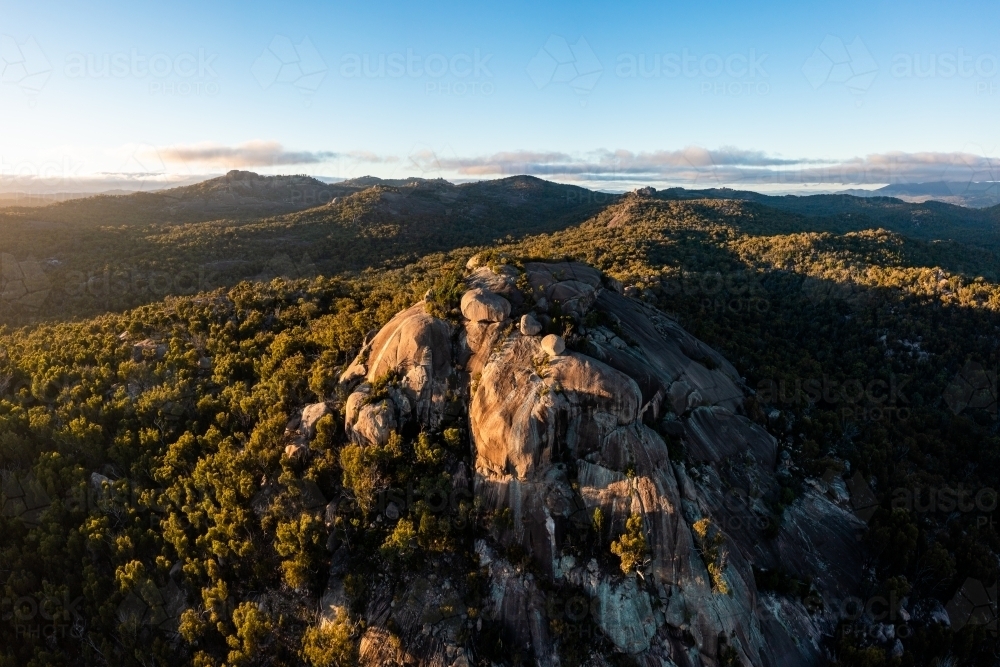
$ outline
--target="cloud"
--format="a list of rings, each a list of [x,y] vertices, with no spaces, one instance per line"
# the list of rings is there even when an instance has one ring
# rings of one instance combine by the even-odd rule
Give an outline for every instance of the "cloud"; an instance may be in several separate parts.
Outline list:
[[[369,151],[356,150],[347,152],[342,156],[353,161],[376,164],[400,162],[398,156],[381,156]]]
[[[227,146],[215,143],[204,143],[163,147],[157,149],[158,156],[165,162],[174,163],[193,163],[226,168],[319,164],[339,157],[338,153],[327,151],[288,151],[280,143],[272,141],[250,141],[237,146]]]
[[[812,163],[816,161],[771,156],[761,151],[752,151],[726,147],[713,151],[698,147],[689,147],[679,150],[669,151],[635,152],[624,150],[597,150],[578,157],[560,152],[512,151],[476,158],[437,159],[441,168],[454,171],[462,175],[493,175],[519,173],[555,176],[583,176],[594,177],[624,175],[649,178],[672,177],[688,178],[693,176],[692,171],[720,167],[749,168],[769,167],[773,168]]]
[[[682,149],[641,152],[622,150],[598,150],[579,155],[557,152],[513,151],[479,157],[441,158],[428,154],[427,159],[435,159],[440,169],[462,176],[489,177],[524,174],[571,181],[670,183],[695,186],[740,185],[752,189],[756,186],[812,184],[870,185],[940,181],[966,182],[996,180],[1000,175],[1000,158],[969,152],[887,152],[840,160],[787,157],[733,147],[711,150],[694,145]]]

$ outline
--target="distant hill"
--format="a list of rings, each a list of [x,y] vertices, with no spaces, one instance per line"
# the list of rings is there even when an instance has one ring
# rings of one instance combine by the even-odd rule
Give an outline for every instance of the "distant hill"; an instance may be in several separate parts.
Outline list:
[[[76,199],[82,199],[99,195],[120,195],[133,194],[131,190],[110,190],[103,192],[96,193],[90,192],[65,192],[43,193],[25,191],[0,193],[0,207],[38,207],[47,206],[54,203],[63,202]]]
[[[28,211],[7,208],[4,212],[12,215],[29,214],[32,218],[52,222],[118,224],[169,222],[191,222],[223,218],[238,218],[259,217],[291,212],[326,203],[337,197],[355,192],[366,186],[359,185],[328,184],[307,176],[262,176],[252,172],[234,170],[222,176],[191,185],[150,192],[137,192],[121,195],[104,194],[71,199]]]
[[[930,241],[955,241],[995,250],[1000,249],[1000,205],[983,208],[974,208],[932,200],[921,202],[910,202],[894,197],[875,195],[869,192],[864,197],[847,194],[829,194],[804,196],[790,195],[776,196],[724,188],[689,190],[682,188],[672,188],[656,192],[655,197],[662,199],[731,199],[755,202],[771,208],[808,217],[802,228],[777,230],[786,233],[790,231],[826,231],[841,233],[881,227],[918,239]]]
[[[882,196],[893,197],[909,202],[920,203],[930,200],[973,208],[985,208],[1000,205],[1000,182],[984,182],[938,181],[940,182],[891,184],[875,190],[850,189],[838,194],[847,194],[862,197]]]

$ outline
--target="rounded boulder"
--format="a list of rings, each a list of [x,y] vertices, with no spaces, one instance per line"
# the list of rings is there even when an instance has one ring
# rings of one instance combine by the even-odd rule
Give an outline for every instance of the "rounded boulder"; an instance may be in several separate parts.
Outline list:
[[[477,287],[465,293],[461,300],[461,312],[466,319],[478,322],[501,322],[509,316],[511,308],[510,302],[503,297],[494,293]]]
[[[542,350],[550,356],[557,356],[563,353],[566,347],[564,339],[560,336],[553,334],[549,334],[542,339],[541,344]]]
[[[519,329],[522,335],[533,336],[541,332],[542,326],[534,316],[530,314],[526,314],[521,317]]]

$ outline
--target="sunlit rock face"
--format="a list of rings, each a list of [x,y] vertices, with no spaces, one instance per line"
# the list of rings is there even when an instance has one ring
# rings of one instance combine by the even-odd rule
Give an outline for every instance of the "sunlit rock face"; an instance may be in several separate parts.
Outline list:
[[[474,546],[491,583],[485,611],[515,645],[529,648],[537,665],[559,665],[560,639],[552,633],[542,590],[570,586],[589,599],[588,616],[602,639],[643,665],[715,665],[734,659],[749,665],[809,665],[821,660],[820,640],[837,619],[757,589],[753,569],[781,569],[800,579],[812,579],[816,594],[830,610],[857,585],[862,555],[855,534],[861,522],[822,493],[811,491],[775,518],[778,450],[774,437],[744,414],[746,396],[737,370],[718,353],[683,330],[676,321],[640,300],[623,296],[595,268],[572,262],[487,266],[471,261],[458,323],[432,317],[424,302],[398,314],[368,344],[341,379],[349,397],[346,410],[347,432],[360,444],[384,442],[390,431],[411,423],[428,430],[440,427],[448,395],[460,398],[473,444],[473,490],[482,511],[504,517]],[[646,546],[641,562],[626,575],[608,549],[632,516],[639,516]],[[373,398],[372,387],[389,372],[400,378],[399,389]],[[506,554],[526,554],[542,581],[522,570]],[[419,658],[424,664],[452,664],[443,656]]]
[[[419,303],[399,313],[365,346],[358,360],[341,375],[341,385],[352,389],[346,404],[346,429],[352,439],[359,444],[385,444],[390,432],[412,418],[431,428],[436,428],[443,417],[449,377],[452,371],[452,354],[451,329],[448,323],[428,314],[423,303]],[[400,390],[389,391],[385,398],[370,396],[372,385],[390,376],[399,377]]]

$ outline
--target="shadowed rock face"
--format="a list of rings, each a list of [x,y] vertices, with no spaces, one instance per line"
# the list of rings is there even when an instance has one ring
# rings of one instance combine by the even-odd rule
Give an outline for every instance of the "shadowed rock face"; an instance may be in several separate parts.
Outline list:
[[[458,326],[428,315],[422,302],[399,314],[376,335],[341,379],[348,391],[347,430],[359,444],[383,442],[390,430],[415,420],[422,429],[439,428],[446,393],[451,386],[464,404],[474,451],[474,492],[484,511],[510,516],[475,547],[492,585],[486,611],[517,646],[528,646],[538,665],[559,665],[559,646],[545,617],[543,587],[572,586],[589,597],[591,619],[608,643],[645,665],[716,665],[728,656],[750,665],[809,665],[820,661],[819,638],[836,623],[835,617],[808,611],[801,602],[757,590],[753,568],[782,569],[801,580],[811,579],[827,610],[853,591],[859,580],[862,555],[854,535],[861,522],[822,493],[809,492],[778,517],[772,516],[779,488],[776,478],[777,442],[768,432],[745,416],[740,376],[731,364],[660,311],[610,289],[598,270],[576,263],[529,263],[492,269],[470,262],[469,290],[462,300],[463,321]],[[647,547],[637,568],[624,575],[608,546],[624,533],[629,516],[639,516]],[[528,555],[546,583],[523,573],[503,556],[513,548]],[[373,399],[372,386],[388,372],[402,378],[399,388]],[[581,554],[578,537],[596,530],[601,553]],[[543,344],[545,333],[565,334],[566,349],[556,354]],[[549,330],[527,334],[517,324],[525,314]],[[567,334],[566,316],[577,322]]]

